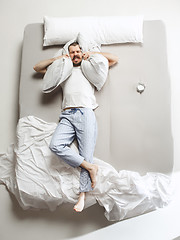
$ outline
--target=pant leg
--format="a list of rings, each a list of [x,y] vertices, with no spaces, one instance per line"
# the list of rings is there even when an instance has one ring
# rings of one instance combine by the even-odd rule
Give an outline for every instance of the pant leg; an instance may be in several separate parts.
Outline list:
[[[78,143],[79,153],[85,160],[91,163],[93,163],[93,156],[96,142],[97,134],[97,124],[95,115],[93,109],[84,108],[82,109],[83,115],[81,115],[82,122],[81,123],[81,127],[76,127],[76,134]],[[87,192],[92,190],[90,176],[88,171],[83,168],[81,168],[80,179],[80,192]]]
[[[97,125],[95,115],[93,109],[83,108],[73,111],[66,111],[61,114],[61,120],[54,133],[50,145],[50,149],[60,157],[60,158],[73,167],[77,167],[81,165],[82,161],[85,160],[91,163],[93,162],[93,155],[96,141],[97,133]],[[80,192],[87,192],[92,190],[91,185],[91,181],[90,176],[88,171],[83,168],[82,167],[80,175]],[[70,148],[70,145],[73,141],[76,136],[78,142],[79,154],[74,151]]]
[[[84,159],[82,156],[81,156],[76,152],[70,148],[70,146],[73,141],[75,137],[75,130],[73,124],[70,122],[73,120],[71,114],[65,112],[61,114],[61,118],[60,122],[57,127],[52,137],[50,145],[49,148],[63,160],[68,164],[73,167],[77,167],[80,166]]]

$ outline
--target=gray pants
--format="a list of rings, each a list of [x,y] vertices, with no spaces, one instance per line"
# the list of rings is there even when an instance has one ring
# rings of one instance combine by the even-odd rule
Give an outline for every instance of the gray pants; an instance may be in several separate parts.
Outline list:
[[[50,149],[69,165],[73,167],[79,167],[84,160],[89,161],[87,162],[93,163],[93,157],[94,151],[97,135],[97,127],[96,118],[93,110],[88,108],[74,108],[63,111],[60,116],[60,122],[57,127],[53,135],[50,145]],[[87,192],[92,190],[90,176],[88,171],[81,167],[80,180],[80,192]],[[79,154],[69,147],[73,141],[76,137],[78,144]]]

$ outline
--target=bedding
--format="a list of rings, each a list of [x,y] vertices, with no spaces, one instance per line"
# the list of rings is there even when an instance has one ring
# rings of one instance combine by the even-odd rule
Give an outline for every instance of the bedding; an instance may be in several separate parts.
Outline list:
[[[43,78],[43,83],[42,90],[44,93],[48,93],[53,91],[71,75],[73,66],[71,59],[67,58],[68,57],[63,57],[60,59],[55,60],[48,68]]]
[[[83,52],[91,51],[94,52],[100,52],[101,50],[101,44],[97,43],[93,38],[93,36],[89,36],[82,32],[78,32],[78,34],[72,39],[66,43],[65,44],[62,49],[62,54],[69,54],[68,49],[69,46],[72,42],[77,41],[79,44]]]
[[[100,91],[104,85],[107,79],[109,66],[108,61],[103,55],[99,54],[92,54],[87,60],[83,60],[81,66],[82,71],[83,73],[90,82],[95,86],[98,91]]]
[[[5,184],[8,188],[16,197],[19,203],[23,209],[27,209],[31,208],[38,209],[47,209],[54,211],[60,204],[69,202],[75,204],[77,201],[79,193],[79,181],[80,169],[71,167],[65,163],[49,150],[49,145],[50,141],[57,124],[46,122],[34,116],[29,116],[20,119],[17,128],[17,146],[11,146],[7,154],[1,155],[0,160],[0,182]],[[99,167],[97,178],[97,184],[93,191],[86,194],[86,203],[85,208],[89,207],[97,202],[104,207],[106,218],[110,221],[118,221],[145,213],[167,205],[170,200],[170,186],[171,178],[165,174],[157,173],[148,173],[143,176],[136,172],[123,170],[118,172],[115,168],[101,160],[94,157],[94,161]],[[78,151],[75,145],[71,146]]]
[[[78,32],[82,32],[91,37],[99,44],[112,44],[116,43],[137,42],[143,42],[143,16],[111,16],[105,17],[81,17],[63,18],[44,16],[44,39],[43,46],[59,45],[64,44],[77,36]]]
[[[78,42],[83,52],[88,52],[86,51],[94,52],[98,52],[98,55],[97,53],[92,55],[86,60],[82,60],[81,68],[83,73],[90,82],[96,87],[99,92],[107,80],[108,70],[109,66],[108,65],[108,61],[103,55],[99,54],[100,50],[100,46],[97,43],[90,39],[87,39],[82,33],[78,33],[77,37],[74,39],[67,42],[64,47],[57,52],[53,57],[57,57],[63,55],[69,55],[69,53],[68,48],[70,44],[76,41]],[[63,57],[63,58],[55,60],[47,69],[47,71],[43,79],[43,87],[42,92],[47,93],[51,92],[54,90],[66,80],[70,76],[72,72],[73,66],[71,59],[66,57]]]
[[[169,189],[170,177],[173,166],[173,142],[171,130],[171,109],[170,80],[168,72],[166,46],[166,34],[163,22],[159,21],[145,21],[143,29],[143,44],[133,43],[106,45],[101,45],[101,51],[113,53],[119,57],[119,63],[110,69],[107,80],[101,91],[96,91],[96,98],[99,106],[95,111],[98,124],[98,137],[94,157],[95,162],[100,166],[96,191],[89,195],[86,204],[86,208],[97,202],[105,208],[105,215],[110,220],[128,218],[167,205],[169,201]],[[43,43],[43,23],[30,24],[25,28],[23,44],[19,94],[19,122],[17,130],[17,145],[11,145],[8,152],[0,155],[0,178],[10,191],[14,193],[20,204],[24,209],[31,208],[47,208],[53,210],[60,204],[64,202],[74,203],[77,199],[78,179],[79,170],[69,168],[52,155],[48,148],[49,139],[58,121],[61,110],[62,96],[61,88],[57,87],[54,91],[48,94],[42,93],[42,75],[35,73],[33,69],[34,64],[44,59],[48,59],[60,50],[63,46],[42,47]],[[140,83],[147,87],[141,94],[136,89]],[[86,224],[91,224],[91,219],[87,217]],[[67,188],[73,184],[74,190]],[[96,212],[92,212],[99,221]],[[63,183],[68,182],[68,186]]]

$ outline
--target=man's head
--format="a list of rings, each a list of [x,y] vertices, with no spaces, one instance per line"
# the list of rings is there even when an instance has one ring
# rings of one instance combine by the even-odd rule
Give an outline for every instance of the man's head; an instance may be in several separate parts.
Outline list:
[[[79,42],[74,42],[70,44],[68,48],[70,57],[72,61],[74,66],[79,66],[81,65],[82,57],[83,55],[80,47],[78,43]]]

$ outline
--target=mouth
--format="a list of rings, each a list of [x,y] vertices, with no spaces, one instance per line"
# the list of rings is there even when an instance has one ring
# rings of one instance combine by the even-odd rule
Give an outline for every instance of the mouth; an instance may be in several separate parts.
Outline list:
[[[77,56],[76,56],[72,59],[75,61],[79,60],[81,58]]]
[[[81,64],[81,58],[78,56],[74,56],[72,60],[73,62],[73,66],[80,66]]]

